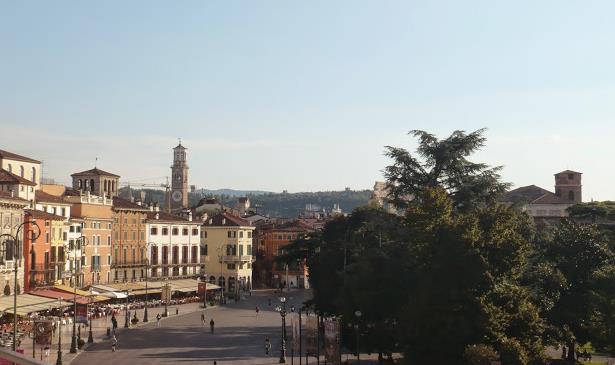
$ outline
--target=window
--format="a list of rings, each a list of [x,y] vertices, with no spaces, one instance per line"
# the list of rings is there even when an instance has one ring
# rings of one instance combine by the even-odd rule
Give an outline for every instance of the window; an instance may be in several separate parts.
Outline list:
[[[251,238],[252,238],[252,231],[248,231],[247,235],[249,235],[246,237]]]
[[[247,255],[250,255],[251,257],[252,253],[252,245],[247,245]]]
[[[82,256],[81,259],[81,266],[85,266],[87,265],[86,260],[86,256]]]
[[[136,253],[136,249],[134,248],[132,248],[132,261],[130,262],[136,263],[137,261]]]
[[[568,176],[568,180],[573,180],[574,179],[574,175],[571,173],[569,173]]]
[[[70,226],[69,231],[69,232],[74,233],[75,231],[75,226]]]
[[[108,255],[108,261],[107,259],[108,265],[111,265],[111,255]]]
[[[109,234],[107,237],[107,245],[111,245],[111,237]]]
[[[243,238],[243,231],[239,231],[239,238]]]
[[[183,246],[182,249],[182,263],[188,263],[188,248],[187,246]]]
[[[198,254],[198,250],[197,246],[192,246],[191,253],[191,263],[196,263],[198,262],[197,258]]]
[[[176,246],[172,248],[172,264],[178,264],[179,262],[179,248]]]
[[[143,242],[145,239],[145,232],[141,231],[140,234],[140,238]]]
[[[123,235],[123,239],[126,240],[128,239],[128,233],[125,231]]]
[[[183,236],[187,236],[189,234],[189,230],[187,228],[183,228],[182,230],[182,234]]]
[[[236,265],[231,263],[227,264],[227,269],[230,270],[234,270],[236,267]]]
[[[574,201],[575,199],[575,195],[574,191],[569,191],[568,195],[568,199],[571,201]]]
[[[152,227],[150,230],[150,234],[152,235],[156,235],[158,234],[158,230],[157,227]]]
[[[61,208],[61,214],[62,216],[66,216],[66,208],[62,207],[64,208]]]
[[[127,261],[127,249],[125,246],[123,249],[123,263],[126,263]]]
[[[36,182],[36,171],[35,167],[32,167],[31,170],[31,180],[32,182]]]
[[[207,238],[207,231],[203,231],[205,230],[201,231],[201,237],[203,238]]]
[[[198,230],[197,228],[193,228],[192,231],[192,235],[194,236],[198,236]]]
[[[124,224],[128,224],[128,218],[125,217],[124,220]]]
[[[234,231],[228,231],[227,233],[227,237],[230,238],[236,238],[236,233],[238,232]]]
[[[132,233],[132,240],[135,241],[136,239],[136,233],[134,230]]]
[[[239,255],[242,256],[243,256],[243,247],[244,247],[243,245],[239,245]]]
[[[167,234],[168,236],[168,228],[164,227],[163,229],[162,227],[162,235],[166,236]]]
[[[111,230],[112,228],[112,224],[110,223],[107,224],[107,229]]]
[[[200,246],[200,255],[203,256],[207,256],[208,254],[208,247],[207,245],[204,245]]]
[[[172,235],[176,236],[177,234],[178,236],[179,232],[178,228],[172,228]]]
[[[23,179],[24,175],[24,167],[22,166],[20,166],[20,175]]]

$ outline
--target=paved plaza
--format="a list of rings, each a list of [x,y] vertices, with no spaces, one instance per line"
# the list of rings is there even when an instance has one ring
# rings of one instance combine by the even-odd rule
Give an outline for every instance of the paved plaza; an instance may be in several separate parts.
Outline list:
[[[208,308],[205,312],[207,325],[203,326],[200,318],[203,311],[194,307],[190,313],[175,315],[162,320],[160,328],[156,327],[155,315],[150,315],[150,323],[126,330],[120,329],[118,336],[118,351],[112,353],[109,341],[99,340],[73,360],[70,364],[102,364],[127,365],[193,362],[204,364],[241,364],[277,364],[279,359],[279,344],[281,329],[281,317],[274,309],[277,300],[272,291],[255,291],[252,297],[238,303],[230,303],[224,306]],[[306,291],[294,291],[286,294],[289,299],[289,304],[299,308],[306,296]],[[272,344],[271,356],[265,356],[264,345],[267,336]],[[209,321],[213,317],[215,324],[214,334],[210,334]],[[260,311],[257,317],[255,309],[258,304]],[[289,350],[287,363],[291,363]],[[272,299],[271,307],[268,304],[268,298]],[[286,333],[290,333],[289,326]]]

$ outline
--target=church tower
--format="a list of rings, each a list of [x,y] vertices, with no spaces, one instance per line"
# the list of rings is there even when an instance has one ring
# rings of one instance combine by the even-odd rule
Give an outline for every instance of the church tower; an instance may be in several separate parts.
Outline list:
[[[571,204],[582,203],[582,185],[581,181],[582,173],[577,172],[569,170],[566,170],[559,173],[555,174],[555,192],[557,196],[567,201]]]
[[[173,165],[171,166],[172,172],[171,195],[171,211],[176,212],[184,208],[188,208],[188,166],[186,160],[186,148],[182,145],[180,140],[179,144],[173,150],[174,154],[173,161]]]

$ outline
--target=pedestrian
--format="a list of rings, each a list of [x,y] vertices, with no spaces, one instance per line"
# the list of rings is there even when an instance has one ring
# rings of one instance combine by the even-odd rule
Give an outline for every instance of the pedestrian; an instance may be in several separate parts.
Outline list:
[[[117,341],[118,343],[116,336],[114,335],[111,342],[112,348],[112,352],[115,352],[117,347]]]
[[[265,340],[265,354],[268,355],[269,355],[270,350],[271,348],[271,344],[269,339],[268,336]]]
[[[210,321],[210,329],[212,335],[214,332],[214,326],[215,324],[213,318]]]
[[[118,323],[116,318],[114,314],[112,314],[111,321],[112,323],[113,333],[114,335],[118,326]]]
[[[268,305],[270,308],[271,304],[271,298],[268,298]]]
[[[205,312],[203,311],[201,315],[201,321],[203,326],[205,326],[206,322],[205,321]]]
[[[258,317],[259,311],[259,309],[258,304],[255,309],[256,313],[256,317]]]
[[[46,345],[44,348],[45,363],[46,362],[48,362],[50,352],[50,348],[49,345]]]
[[[157,322],[156,327],[160,327],[161,316],[159,312],[156,317]]]

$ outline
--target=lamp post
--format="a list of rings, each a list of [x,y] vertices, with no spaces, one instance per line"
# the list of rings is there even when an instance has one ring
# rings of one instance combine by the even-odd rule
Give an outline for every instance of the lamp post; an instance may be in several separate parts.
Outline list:
[[[125,321],[124,328],[129,328],[129,319],[130,321],[129,314],[129,290],[128,285],[127,283],[126,296],[126,300],[125,317]]]
[[[164,304],[165,302],[165,308],[163,317],[168,317],[168,302],[170,299],[170,293],[168,283],[168,278],[165,278],[165,283],[164,287],[165,299]]]
[[[19,235],[26,224],[33,224],[26,232],[21,232],[24,234],[29,233],[31,241],[35,241],[40,235],[40,228],[36,222],[32,220],[28,220],[23,222],[17,226],[16,232],[14,236],[8,233],[0,235],[0,239],[2,239],[1,253],[0,258],[0,264],[5,264],[6,255],[8,251],[6,246],[12,243],[13,247],[14,279],[14,285],[13,289],[14,295],[13,305],[14,303],[13,314],[13,334],[12,338],[13,342],[13,351],[17,351],[17,343],[16,339],[17,327],[17,298],[18,276],[18,265],[17,260],[19,256]],[[36,226],[36,231],[32,228]]]
[[[280,297],[281,305],[276,306],[275,310],[280,313],[282,320],[282,334],[281,343],[280,356],[279,363],[286,363],[286,331],[285,318],[287,313],[286,310],[286,297]]]
[[[356,343],[357,359],[357,363],[360,364],[360,354],[359,345],[360,333],[359,322],[362,315],[361,311],[357,310],[354,314],[357,319],[357,323],[355,324],[356,336]]]
[[[76,301],[77,293],[78,278],[77,275],[77,265],[78,263],[76,251],[75,249],[74,256],[73,274],[74,282],[74,293],[73,324],[71,342],[70,353],[77,353],[77,336],[76,332],[77,304],[77,299]],[[79,243],[79,249],[81,252],[86,245],[87,238],[82,235],[75,241]]]
[[[58,346],[58,351],[57,356],[56,365],[62,365],[62,350],[61,352],[62,345],[61,338],[63,337],[61,336],[62,322],[59,314],[58,317]],[[59,310],[60,314],[63,313],[62,306],[62,297],[60,297],[59,300]]]
[[[150,268],[150,264],[149,255],[151,251],[150,252],[150,247],[153,242],[148,242],[146,245],[146,258],[145,256],[146,263],[145,284],[145,307],[144,311],[143,322],[146,323],[148,322],[148,276]]]
[[[88,343],[92,343],[94,342],[93,338],[92,325],[92,315],[91,313],[90,315],[88,310],[89,318],[89,328],[88,339]],[[90,296],[89,301],[91,304],[92,300],[92,289],[90,289]]]

